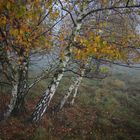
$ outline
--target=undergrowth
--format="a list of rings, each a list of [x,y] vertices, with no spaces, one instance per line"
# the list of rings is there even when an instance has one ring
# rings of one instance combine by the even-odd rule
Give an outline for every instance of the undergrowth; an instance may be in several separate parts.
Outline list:
[[[64,109],[53,116],[46,114],[40,124],[36,126],[29,124],[25,121],[25,118],[28,118],[34,107],[36,102],[45,90],[47,85],[48,85],[49,81],[45,80],[41,81],[37,86],[32,89],[27,97],[26,101],[27,113],[19,118],[10,118],[5,122],[1,122],[0,129],[0,139],[3,140],[139,140],[140,124],[139,122],[140,118],[139,114],[140,110],[139,108],[140,104],[140,86],[139,88],[140,81],[139,77],[135,76],[117,75],[116,76],[105,78],[104,80],[84,79],[79,88],[77,97],[75,103],[73,107],[66,106]],[[68,78],[64,78],[60,84],[51,104],[52,107],[59,101],[66,92],[68,88],[72,81],[72,79]],[[2,107],[5,101],[0,103]],[[1,93],[1,97],[5,96],[6,95]],[[3,100],[3,98],[0,99]]]

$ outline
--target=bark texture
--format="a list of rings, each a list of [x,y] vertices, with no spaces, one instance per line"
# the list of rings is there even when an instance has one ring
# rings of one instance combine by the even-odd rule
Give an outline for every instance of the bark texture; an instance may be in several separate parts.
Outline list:
[[[60,111],[64,106],[68,99],[72,93],[73,90],[75,90],[75,92],[72,99],[72,102],[74,102],[74,99],[76,96],[78,88],[81,82],[85,72],[85,68],[82,68],[81,71],[80,76],[76,78],[76,79],[72,85],[71,83],[71,85],[68,90],[68,91],[64,96],[56,108],[56,112]]]
[[[19,81],[18,86],[17,97],[15,105],[12,112],[12,115],[17,115],[23,112],[24,110],[25,112],[25,97],[27,92],[28,86],[28,65],[27,61],[23,61],[25,62],[23,64],[19,66],[18,75],[19,79],[17,80]]]
[[[70,40],[69,44],[64,53],[64,59],[62,60],[60,60],[60,67],[58,71],[56,71],[56,74],[55,74],[53,79],[49,86],[48,85],[48,89],[45,92],[36,106],[31,116],[30,121],[34,123],[39,121],[42,117],[46,111],[46,109],[47,109],[52,98],[55,93],[56,90],[64,74],[65,69],[69,60],[70,60],[71,53],[70,49],[74,48],[73,47],[73,42],[76,40],[75,37],[79,32],[79,31],[81,27],[81,22],[80,22],[78,23],[77,24],[75,28],[74,26],[74,29],[70,38]]]
[[[64,106],[68,99],[72,93],[72,92],[75,88],[76,87],[78,86],[82,79],[82,78],[80,75],[74,82],[74,84],[71,84],[68,90],[68,91],[64,96],[60,102],[57,106],[56,108],[56,112],[60,111]]]
[[[18,84],[16,83],[14,84],[13,85],[12,90],[12,94],[11,92],[12,96],[10,102],[8,106],[8,109],[7,110],[4,114],[4,119],[6,119],[11,115],[11,111],[12,112],[14,107],[16,103],[17,96]]]
[[[68,61],[69,61],[69,58],[66,58],[68,59],[60,63],[63,63],[63,68],[57,71],[55,75],[54,76],[53,80],[52,81],[48,87],[48,88],[45,92],[36,106],[34,112],[32,113],[31,120],[32,122],[36,122],[39,121],[44,114],[47,108],[48,107],[51,100],[55,92],[57,87],[58,87],[59,84],[61,79],[62,79],[64,72],[66,66]]]
[[[70,103],[72,105],[74,105],[75,99],[77,95],[78,91],[78,89],[82,80],[83,77],[81,77],[79,81],[75,87],[73,97],[72,95],[72,99]]]

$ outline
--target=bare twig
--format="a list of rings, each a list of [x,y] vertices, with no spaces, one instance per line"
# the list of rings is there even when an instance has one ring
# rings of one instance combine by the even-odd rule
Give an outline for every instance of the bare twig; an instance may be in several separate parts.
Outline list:
[[[126,6],[122,6],[116,7],[117,6],[103,8],[95,9],[92,10],[83,15],[83,18],[82,19],[86,18],[87,16],[93,13],[99,12],[100,11],[111,10],[122,9],[126,9],[139,8],[140,6],[140,4],[136,5],[127,6],[129,5]]]
[[[76,23],[71,12],[65,8],[64,7],[61,1],[62,0],[58,0],[62,8],[62,10],[66,11],[70,16],[74,25],[75,27],[76,25]]]

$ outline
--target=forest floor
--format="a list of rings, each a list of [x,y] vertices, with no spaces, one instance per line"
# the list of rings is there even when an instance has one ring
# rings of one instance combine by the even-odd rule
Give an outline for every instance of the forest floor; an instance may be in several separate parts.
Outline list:
[[[45,82],[43,81],[29,93],[31,95],[27,97],[26,104],[27,112],[22,114],[18,117],[12,117],[5,121],[0,122],[0,140],[140,140],[140,103],[140,80],[138,76],[127,76],[117,75],[113,77],[108,77],[101,81],[92,79],[90,80],[84,79],[82,83],[78,92],[78,96],[76,99],[75,105],[71,107],[67,104],[64,109],[56,114],[50,116],[48,112],[43,118],[39,124],[32,125],[26,121],[33,109],[36,102],[40,99],[40,95],[37,95],[42,92],[46,86]],[[68,89],[69,82],[68,78],[63,80],[52,102],[51,106],[55,105],[62,96]],[[9,98],[8,94],[2,93],[0,95],[0,111],[1,115],[6,108]]]

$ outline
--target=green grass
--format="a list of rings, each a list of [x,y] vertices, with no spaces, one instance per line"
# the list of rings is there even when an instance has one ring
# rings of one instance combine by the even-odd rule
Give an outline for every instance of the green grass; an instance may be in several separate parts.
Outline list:
[[[99,111],[97,124],[102,126],[102,130],[105,126],[105,129],[101,131],[101,135],[106,134],[104,135],[109,135],[111,138],[111,140],[132,140],[130,139],[138,140],[139,136],[137,135],[140,130],[140,125],[139,121],[140,117],[139,115],[140,109],[139,110],[140,102],[140,78],[136,76],[121,75],[119,78],[117,74],[116,76],[105,78],[104,80],[100,81],[89,80],[85,79],[81,85],[79,92],[78,103],[88,107],[88,106],[92,106],[98,110]],[[112,132],[110,135],[108,130],[107,127],[108,126],[112,127],[112,130],[115,131],[115,128],[117,132]],[[111,120],[113,119],[116,121],[115,123]],[[119,129],[123,131],[119,133]],[[132,136],[130,136],[129,131],[130,131]],[[103,140],[106,138],[104,137],[105,138],[101,140]]]
[[[96,124],[93,128],[93,134],[90,138],[96,139],[107,140],[132,140],[130,139],[138,140],[137,131],[139,131],[140,129],[139,116],[140,108],[139,110],[140,102],[140,80],[138,76],[131,76],[118,74],[111,77],[108,77],[102,80],[84,79],[82,82],[78,91],[78,95],[76,100],[76,104],[81,107],[84,106],[85,108],[92,107],[98,110],[98,118]],[[61,82],[55,95],[52,102],[57,103],[61,98],[67,91],[72,81],[70,78],[64,78]],[[46,89],[46,85],[50,82],[48,81],[43,81],[38,84],[38,86],[33,89],[30,94],[35,95],[39,95],[42,91]],[[80,131],[79,134],[72,137],[66,136],[63,138],[72,139],[80,139]],[[130,134],[132,135],[130,138]]]

